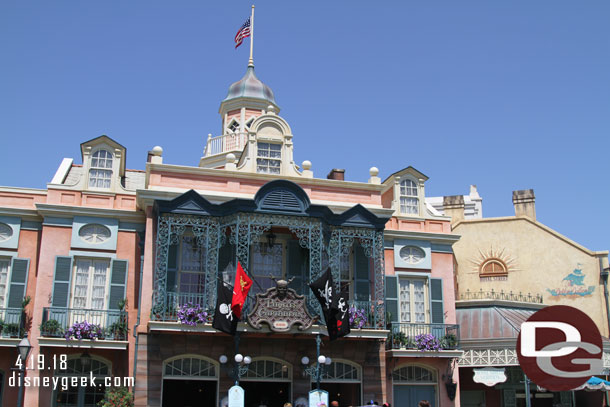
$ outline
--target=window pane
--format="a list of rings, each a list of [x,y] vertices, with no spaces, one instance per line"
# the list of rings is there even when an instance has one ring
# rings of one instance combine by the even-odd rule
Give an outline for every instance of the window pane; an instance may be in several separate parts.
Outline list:
[[[9,260],[0,260],[0,308],[4,308],[5,304],[7,290],[8,280]]]
[[[258,285],[255,283],[252,287],[253,293],[261,292],[260,286],[264,290],[276,286],[270,276],[278,278],[283,277],[283,243],[276,243],[270,248],[268,244],[260,242],[252,245],[252,274],[258,283]]]

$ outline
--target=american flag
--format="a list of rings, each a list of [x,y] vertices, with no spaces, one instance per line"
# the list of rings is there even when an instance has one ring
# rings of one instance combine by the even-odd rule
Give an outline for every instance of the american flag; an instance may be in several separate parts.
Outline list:
[[[235,37],[236,48],[242,44],[244,38],[246,38],[250,36],[250,28],[251,24],[250,17],[248,17],[248,18],[238,31]]]

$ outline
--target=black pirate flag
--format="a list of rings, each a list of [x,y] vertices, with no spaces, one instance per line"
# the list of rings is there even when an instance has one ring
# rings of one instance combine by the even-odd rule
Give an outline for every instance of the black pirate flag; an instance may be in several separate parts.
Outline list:
[[[316,280],[309,285],[314,295],[321,305],[326,322],[328,323],[336,309],[336,294],[331,272],[329,267],[317,280]]]
[[[218,286],[217,295],[217,303],[212,326],[216,329],[235,336],[237,326],[238,318],[233,314],[231,306],[233,294],[233,290],[225,286],[223,282],[219,281],[217,285]]]
[[[337,298],[335,311],[327,323],[327,327],[329,335],[329,339],[332,341],[347,335],[351,332],[350,325],[349,304],[348,306],[349,294],[349,286],[344,286]]]

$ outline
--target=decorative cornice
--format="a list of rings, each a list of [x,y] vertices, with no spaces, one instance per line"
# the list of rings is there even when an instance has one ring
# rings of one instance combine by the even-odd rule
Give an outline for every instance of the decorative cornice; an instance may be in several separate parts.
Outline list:
[[[453,244],[459,240],[461,236],[454,234],[446,234],[426,232],[400,231],[391,229],[384,229],[384,237],[387,239],[411,239],[426,240],[435,243]]]
[[[29,194],[42,195],[46,195],[47,191],[44,189],[33,188],[17,187],[0,186],[0,193],[5,192],[10,193]]]
[[[206,168],[165,164],[146,163],[147,183],[151,171],[158,171],[184,174],[203,175],[214,177],[228,177],[245,180],[260,180],[267,181],[283,179],[295,182],[303,186],[316,185],[336,188],[339,189],[356,189],[379,192],[384,188],[380,185],[363,182],[347,181],[332,180],[317,178],[307,178],[282,175],[267,174],[251,172],[233,171],[222,169]]]
[[[65,217],[72,218],[75,216],[82,216],[105,217],[117,219],[126,222],[141,223],[145,221],[145,217],[142,211],[132,211],[115,209],[73,206],[49,204],[44,204],[40,203],[36,204],[39,214],[45,217]]]
[[[25,220],[37,222],[41,222],[43,218],[38,212],[37,210],[32,209],[28,209],[5,207],[0,207],[0,215],[5,215],[19,217],[23,220]]]
[[[549,305],[540,303],[526,302],[505,300],[493,299],[475,299],[473,300],[456,300],[455,303],[456,308],[477,307],[489,307],[498,306],[516,308],[536,309],[541,309]]]

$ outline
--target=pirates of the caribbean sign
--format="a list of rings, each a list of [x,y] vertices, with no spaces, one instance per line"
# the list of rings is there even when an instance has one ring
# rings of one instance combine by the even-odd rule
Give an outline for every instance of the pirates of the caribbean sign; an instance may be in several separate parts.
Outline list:
[[[293,289],[287,288],[290,281],[282,280],[276,280],[276,287],[270,288],[263,294],[256,294],[256,303],[254,309],[248,316],[248,322],[254,329],[262,329],[262,323],[268,324],[271,330],[275,332],[286,332],[290,330],[293,325],[298,325],[299,330],[306,330],[314,323],[316,319],[310,315],[306,308],[305,297],[297,294]]]

